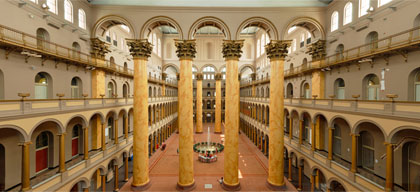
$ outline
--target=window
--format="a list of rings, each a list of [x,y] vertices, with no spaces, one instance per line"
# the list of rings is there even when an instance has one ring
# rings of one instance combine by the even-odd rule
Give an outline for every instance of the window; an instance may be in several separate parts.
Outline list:
[[[49,34],[46,30],[42,28],[38,28],[36,32],[37,36],[37,45],[38,49],[48,49],[49,47]]]
[[[415,101],[420,101],[420,71],[418,72],[417,73],[415,77],[415,81],[414,83],[415,89]]]
[[[260,55],[260,41],[258,38],[257,43],[257,57],[261,56]]]
[[[71,2],[69,1],[71,0],[64,0],[64,16],[65,20],[66,20],[73,23],[73,7]]]
[[[81,98],[82,96],[82,83],[80,79],[81,78],[75,77],[73,79],[72,77],[71,84],[71,98]]]
[[[300,48],[302,48],[304,46],[305,42],[305,34],[303,34],[305,33],[301,34],[300,44]]]
[[[83,9],[79,9],[78,13],[79,27],[83,29],[86,29],[86,15]]]
[[[404,180],[403,183],[407,183],[405,188],[407,188],[404,190],[411,191],[420,191],[420,180],[419,182],[420,175],[419,177],[420,169],[420,154],[419,156],[420,151],[419,142],[406,142],[408,143],[404,145],[408,145],[409,146],[405,147],[407,152],[405,156],[406,158],[403,157],[403,159],[407,159],[408,163],[407,162],[408,165],[405,174],[406,174],[405,178],[403,175]]]
[[[297,27],[295,26],[293,26],[288,29],[288,34],[292,33],[295,29],[296,30]]]
[[[372,74],[365,76],[365,80],[366,98],[368,100],[379,100],[380,90],[379,83],[379,79],[376,75]]]
[[[333,12],[333,13],[331,17],[331,31],[334,31],[338,29],[338,25],[339,25],[338,23],[339,19],[339,15],[337,11]]]
[[[337,99],[345,99],[345,83],[343,79],[341,78],[340,78],[335,81],[335,92]]]
[[[115,32],[113,32],[112,35],[113,45],[116,46],[118,45],[117,36]]]
[[[366,40],[366,44],[371,44],[367,47],[368,49],[369,50],[373,50],[378,48],[378,33],[375,31],[370,32],[367,36],[365,42]]]
[[[109,82],[108,85],[107,90],[108,88],[108,93],[107,91],[108,95],[108,98],[113,98],[114,94],[114,84],[111,82]]]
[[[312,36],[310,32],[308,30],[307,35],[306,44],[310,44],[311,42],[311,38]]]
[[[82,128],[81,125],[78,124],[73,127],[72,134],[72,157],[79,155],[79,136]]]
[[[129,93],[128,86],[129,85],[125,84],[123,86],[123,96],[124,98],[128,98],[129,97]]]
[[[343,44],[339,44],[336,48],[336,60],[342,60],[344,57],[343,52],[344,54],[344,46]]]
[[[334,124],[333,137],[333,154],[336,155],[341,155],[341,138],[342,140],[341,133],[341,129],[338,125]]]
[[[305,83],[303,86],[302,92],[303,90],[303,96],[305,99],[309,99],[311,98],[310,87],[308,83]]]
[[[35,78],[35,99],[48,99],[50,96],[49,92],[50,93],[52,93],[53,92],[49,89],[52,87],[52,83],[50,81],[50,75],[44,72],[41,72],[37,74]]]
[[[105,135],[106,143],[108,143],[108,141],[112,141],[114,138],[114,132],[113,134],[114,126],[114,121],[113,117],[109,117],[108,119],[107,126],[105,130]]]
[[[359,17],[366,15],[368,12],[368,10],[370,6],[370,0],[359,0]]]
[[[44,131],[39,134],[36,139],[36,159],[36,173],[38,173],[48,169],[49,160],[50,161],[52,161],[52,158],[49,158],[50,146],[49,147],[50,139],[52,139],[52,135],[47,131]]]
[[[345,5],[344,10],[343,25],[345,25],[352,22],[353,12],[353,6],[351,2],[349,2]]]
[[[48,10],[53,13],[58,14],[57,1],[58,0],[47,0],[47,3],[46,1],[48,8]]]
[[[73,42],[72,47],[73,51],[72,49],[72,54],[73,58],[78,59],[80,58],[81,47],[80,46],[77,42]]]
[[[120,25],[122,29],[123,29],[127,32],[130,32],[130,28],[128,26],[124,25]]]
[[[158,38],[157,45],[157,53],[160,58],[161,56],[161,48],[162,50],[161,45],[161,40],[162,39]]]
[[[378,0],[378,7],[379,7],[388,3],[392,1],[393,0]]]
[[[296,51],[296,45],[297,47],[296,43],[297,45],[296,40],[297,39],[293,39],[292,44],[292,52]]]
[[[153,51],[156,55],[157,53],[157,37],[155,33],[153,35]]]
[[[367,169],[370,170],[374,170],[374,139],[371,134],[365,131],[360,134],[361,136],[361,144],[362,152],[361,150],[362,160],[362,167]]]
[[[265,42],[265,35],[263,34],[261,38],[262,38],[261,41],[261,45],[260,50],[261,48],[261,54],[264,54],[265,52],[264,48]]]

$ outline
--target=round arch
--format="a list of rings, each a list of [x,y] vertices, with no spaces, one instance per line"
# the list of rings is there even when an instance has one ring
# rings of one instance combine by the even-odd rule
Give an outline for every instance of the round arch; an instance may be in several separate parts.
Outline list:
[[[329,125],[329,122],[325,115],[319,112],[318,112],[314,114],[313,117],[313,123],[316,123],[316,118],[319,116],[325,117],[324,118],[327,123],[325,124]]]
[[[207,16],[200,18],[195,21],[190,28],[188,34],[188,39],[193,39],[196,32],[196,31],[202,27],[209,26],[213,26],[221,30],[227,40],[231,40],[231,34],[228,26],[220,19],[216,17],[210,16]]]
[[[359,132],[359,125],[361,125],[363,123],[370,123],[374,125],[379,128],[379,131],[380,129],[383,135],[384,140],[386,140],[387,136],[386,132],[385,131],[382,126],[381,126],[377,123],[371,120],[365,119],[363,119],[361,120],[356,123],[355,124],[352,128],[351,131],[351,133],[355,133],[354,134]]]
[[[72,120],[76,118],[80,118],[82,121],[82,125],[83,127],[87,127],[88,125],[89,120],[88,122],[87,119],[82,115],[76,114],[78,115],[75,115],[70,118],[69,119],[65,124],[67,126]]]
[[[385,138],[385,142],[392,142],[393,137],[399,132],[405,130],[412,130],[419,131],[420,133],[420,127],[410,126],[402,126],[398,127],[394,129],[390,132],[389,136]]]
[[[309,30],[309,31],[313,31],[314,29],[318,30],[320,34],[317,36],[314,35],[316,34],[311,34],[316,38],[318,38],[319,35],[319,39],[324,40],[326,39],[326,36],[325,31],[323,27],[320,22],[315,19],[311,17],[308,17],[305,16],[301,17],[297,17],[293,19],[284,27],[283,27],[281,35],[281,39],[284,39],[288,33],[288,29],[292,27],[293,26],[298,26],[303,27]]]
[[[98,169],[100,171],[100,175],[106,175],[107,171],[107,169],[102,165],[97,165],[99,166],[95,167],[96,168],[91,170],[94,170],[91,177],[91,179],[96,172]]]
[[[82,182],[82,188],[83,188],[85,189],[90,187],[90,180],[85,177],[82,177],[77,179],[69,186],[73,186],[80,182]]]
[[[307,114],[308,115],[310,120],[312,120],[312,119],[311,115],[308,111],[304,110],[300,112],[302,113],[299,115],[299,119],[302,120],[304,119],[304,114]]]
[[[177,73],[179,73],[180,70],[178,66],[174,64],[170,63],[166,64],[164,64],[162,68],[162,71],[165,72],[167,68],[171,67],[175,68]]]
[[[110,109],[107,113],[106,118],[108,119],[109,116],[110,118],[111,114],[114,119],[118,118],[118,114],[113,108],[111,111]]]
[[[34,126],[32,127],[30,132],[28,136],[30,137],[28,138],[32,138],[32,135],[35,129],[42,124],[47,122],[51,122],[55,123],[58,127],[57,127],[59,135],[60,134],[65,133],[65,128],[61,122],[59,120],[51,118],[47,118],[49,119],[45,119],[39,122]]]
[[[351,127],[349,122],[344,116],[338,115],[336,115],[332,117],[330,121],[329,119],[329,127],[334,127],[334,124],[335,120],[339,119],[343,119],[347,124],[347,126],[348,124],[350,128]]]
[[[238,40],[240,39],[241,31],[245,28],[251,26],[257,26],[262,28],[266,31],[269,36],[271,40],[278,40],[279,38],[279,36],[278,31],[273,23],[269,20],[263,17],[251,17],[242,22],[238,29],[237,29],[235,38]]]
[[[327,187],[330,188],[331,188],[331,184],[332,182],[336,182],[340,184],[345,190],[346,191],[348,191],[347,187],[344,185],[343,186],[343,182],[342,182],[338,179],[335,177],[330,177],[327,181]]]
[[[183,40],[184,39],[182,29],[178,23],[173,19],[169,17],[165,16],[155,16],[146,21],[142,27],[139,35],[140,39],[147,39],[150,32],[155,28],[162,25],[170,26],[176,29],[178,33],[179,37],[179,39]]]
[[[128,113],[126,109],[124,108],[123,108],[119,111],[118,116],[121,114],[123,114],[123,116],[129,115],[128,114]]]
[[[202,66],[199,70],[200,73],[203,73],[204,68],[209,67],[209,66],[214,68],[215,69],[215,73],[219,72],[218,71],[218,69],[215,65],[211,64],[206,64]]]
[[[24,129],[18,126],[14,125],[10,125],[6,124],[7,125],[0,125],[0,130],[3,129],[11,129],[15,130],[20,133],[23,139],[23,142],[27,142],[30,141],[30,137],[29,136]]]
[[[245,65],[241,65],[239,69],[239,73],[242,73],[242,69],[243,70],[247,68],[250,68],[254,74],[256,70],[255,71],[255,66],[251,64],[243,64]]]
[[[98,111],[94,113],[89,117],[89,120],[91,120],[93,116],[94,117],[96,115],[98,115],[100,117],[101,121],[101,123],[104,123],[105,121],[105,116],[100,112]]]
[[[101,33],[101,36],[105,33],[106,29],[107,29],[115,25],[118,25],[123,24],[129,27],[129,28],[131,32],[131,36],[134,40],[136,32],[135,29],[129,20],[121,16],[115,15],[108,15],[99,19],[95,24],[91,33],[91,37],[96,37],[97,33]],[[103,25],[107,26],[101,31],[100,30]]]

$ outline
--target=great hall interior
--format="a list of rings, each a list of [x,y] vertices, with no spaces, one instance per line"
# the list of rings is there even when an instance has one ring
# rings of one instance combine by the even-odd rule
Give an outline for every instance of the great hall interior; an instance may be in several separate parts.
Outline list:
[[[420,1],[408,0],[150,0],[0,0],[0,191],[269,191],[420,191]]]

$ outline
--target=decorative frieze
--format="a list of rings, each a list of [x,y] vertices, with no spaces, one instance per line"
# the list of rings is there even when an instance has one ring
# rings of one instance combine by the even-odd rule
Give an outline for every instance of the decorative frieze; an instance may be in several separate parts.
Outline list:
[[[175,40],[175,42],[176,52],[179,59],[191,59],[195,58],[196,50],[196,44],[195,40]]]
[[[291,44],[291,41],[289,40],[272,40],[265,46],[267,57],[271,60],[280,59],[284,59],[288,54],[288,48]]]
[[[195,77],[196,75],[196,80],[203,80],[203,74],[201,73],[196,73]]]
[[[91,54],[96,58],[101,59],[105,59],[105,55],[110,52],[109,45],[110,47],[110,44],[103,41],[98,38],[91,38]]]
[[[227,60],[232,59],[237,60],[241,57],[243,44],[244,40],[224,40],[222,47],[223,48],[222,53],[223,53],[223,57]]]
[[[140,58],[147,59],[151,56],[152,50],[152,44],[146,39],[127,39],[127,44],[129,47],[130,54],[134,57],[132,58]]]
[[[310,43],[309,50],[306,52],[308,53],[312,56],[312,60],[314,61],[324,59],[326,55],[326,41],[324,40],[319,40],[315,42],[311,44]]]

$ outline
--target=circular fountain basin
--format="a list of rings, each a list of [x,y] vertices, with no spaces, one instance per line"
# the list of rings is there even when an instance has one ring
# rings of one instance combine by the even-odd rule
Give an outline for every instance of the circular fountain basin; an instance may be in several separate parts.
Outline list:
[[[209,146],[207,142],[200,142],[195,144],[194,143],[193,148],[194,152],[201,153],[205,153],[203,154],[210,153],[214,154],[217,152],[222,152],[224,148],[223,144],[212,142],[210,142]]]

